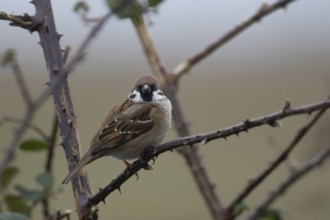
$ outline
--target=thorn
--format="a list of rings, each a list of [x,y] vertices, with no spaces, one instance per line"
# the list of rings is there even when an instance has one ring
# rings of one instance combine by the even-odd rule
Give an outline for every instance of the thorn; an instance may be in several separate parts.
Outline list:
[[[118,190],[120,194],[122,194],[121,191],[121,189],[119,185],[117,189]]]
[[[207,137],[206,139],[205,137],[201,142],[201,144],[205,145],[208,141]]]
[[[279,122],[275,121],[270,121],[269,123],[268,121],[268,125],[270,125],[272,127],[281,127],[281,124]]]
[[[60,40],[63,35],[61,34],[57,34],[57,40],[60,41]]]
[[[105,204],[105,198],[102,200],[103,204]]]
[[[227,140],[227,137],[225,136],[222,138],[225,140]]]
[[[73,121],[70,119],[69,118],[67,122],[71,129],[73,126]]]
[[[139,176],[137,172],[135,174],[136,178],[136,182],[139,178]]]
[[[191,143],[190,148],[193,149],[194,145],[192,144]]]
[[[48,25],[45,25],[45,30],[47,34],[49,34],[49,30]]]
[[[99,191],[102,191],[102,188],[98,187]]]
[[[247,119],[242,122],[246,125],[244,126],[250,127],[251,125],[251,121],[248,119]]]
[[[239,137],[239,132],[236,132],[235,134],[237,137],[238,139]]]
[[[169,149],[170,152],[171,150],[172,154],[174,152],[173,149]]]
[[[53,69],[52,71],[54,75],[57,75],[60,71],[57,69]]]
[[[284,113],[291,108],[291,104],[289,100],[287,98],[285,101],[285,104],[282,110],[283,114]]]
[[[151,160],[153,161],[152,165],[156,164],[155,163],[155,159],[156,160],[154,156]]]

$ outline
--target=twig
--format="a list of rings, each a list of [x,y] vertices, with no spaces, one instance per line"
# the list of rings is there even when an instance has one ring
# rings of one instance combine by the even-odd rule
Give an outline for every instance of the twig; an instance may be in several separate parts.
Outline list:
[[[45,168],[45,172],[50,173],[52,172],[52,168],[54,156],[54,152],[56,144],[56,142],[58,134],[58,121],[57,116],[58,115],[54,114],[52,127],[48,144],[47,156],[46,159]],[[45,197],[42,201],[42,206],[43,212],[45,219],[50,216],[49,206],[49,202],[48,197]]]
[[[52,168],[54,156],[54,152],[56,144],[56,142],[58,134],[58,124],[59,126],[58,120],[56,114],[54,114],[52,129],[51,131],[49,145],[48,149],[46,162],[45,165],[45,171],[48,172],[52,172]]]
[[[165,83],[166,75],[167,73],[165,68],[154,45],[153,40],[152,40],[147,27],[144,21],[144,18],[141,16],[138,22],[136,22],[132,21],[135,27],[139,37],[148,61],[152,71],[157,78],[159,83],[161,87],[164,87]]]
[[[76,64],[83,59],[84,56],[84,52],[101,29],[110,18],[110,17],[124,9],[128,3],[133,0],[122,0],[120,4],[116,5],[118,6],[111,11],[110,11],[105,15],[101,18],[100,18],[96,24],[91,30],[83,41],[78,49],[71,59],[67,64],[65,67],[67,73],[72,71]]]
[[[307,163],[303,166],[301,168],[297,169],[290,175],[271,193],[266,197],[264,201],[260,203],[246,219],[247,220],[252,220],[256,219],[265,212],[270,205],[271,205],[290,188],[295,183],[301,178],[308,174],[311,171],[315,168],[319,166],[329,157],[330,157],[330,147],[328,147],[328,148],[319,153],[315,156]]]
[[[49,138],[45,132],[40,128],[37,126],[33,124],[23,120],[24,119],[19,119],[14,117],[8,116],[4,116],[0,118],[0,125],[3,122],[10,122],[15,123],[20,125],[22,124],[26,124],[27,127],[33,130],[38,134],[46,141],[50,140],[49,139]]]
[[[15,56],[14,55],[11,61],[11,66],[16,79],[17,84],[22,96],[24,101],[27,108],[32,104],[32,100],[27,85],[20,67]]]
[[[315,111],[326,109],[330,108],[330,99],[323,100],[324,101],[308,105],[287,109],[286,111],[280,110],[280,111],[263,116],[255,118],[233,126],[223,129],[215,131],[191,136],[177,139],[168,142],[160,145],[155,148],[151,149],[153,150],[148,149],[143,155],[141,160],[141,158],[137,160],[128,168],[128,173],[126,170],[120,174],[114,179],[105,187],[98,192],[90,198],[87,203],[82,206],[82,210],[88,209],[94,205],[97,205],[99,202],[104,201],[107,196],[116,189],[120,190],[120,186],[125,182],[133,175],[141,169],[144,168],[149,161],[163,153],[180,147],[193,145],[197,143],[201,143],[205,144],[213,140],[221,138],[226,138],[232,135],[238,135],[239,133],[248,131],[248,130],[259,126],[268,124],[273,125],[276,121],[290,116],[302,114],[310,114]]]
[[[188,72],[191,68],[204,59],[210,55],[215,51],[232,39],[255,23],[260,22],[261,19],[275,11],[281,8],[285,8],[289,4],[297,0],[279,0],[272,4],[265,3],[261,5],[257,12],[247,19],[227,32],[221,37],[212,43],[202,50],[198,52],[184,61],[174,68],[172,72],[174,76],[174,81],[176,81],[183,75]]]
[[[327,109],[322,109],[316,114],[312,120],[300,129],[299,129],[297,133],[291,142],[273,162],[262,172],[254,179],[250,181],[249,182],[248,184],[242,191],[230,204],[226,210],[226,213],[227,219],[231,219],[235,217],[233,211],[234,211],[236,206],[242,202],[256,187],[278,167],[283,162],[287,159],[289,155],[302,139],[315,124],[325,112],[326,110]]]
[[[1,162],[0,167],[0,174],[2,174],[5,169],[12,160],[14,159],[16,150],[22,137],[25,133],[29,125],[33,118],[35,112],[37,108],[37,106],[33,105],[31,105],[27,111],[26,111],[22,120],[23,123],[20,124],[15,131],[11,140],[4,153],[4,157]]]
[[[1,11],[0,14],[0,20],[5,20],[10,21],[10,25],[13,26],[21,27],[21,28],[29,30],[33,27],[33,23],[30,16],[28,14],[24,14],[23,16],[18,15],[8,14],[4,12]]]
[[[66,66],[65,68],[67,72],[67,73],[71,72],[77,63],[83,59],[85,51],[90,44],[94,38],[99,32],[106,22],[113,14],[113,12],[109,11],[106,15],[99,19],[99,20],[96,24],[91,30],[83,41],[78,49]]]
[[[133,22],[136,28],[137,32],[153,73],[157,76],[159,82],[164,91],[171,101],[173,108],[172,112],[173,116],[173,122],[175,122],[175,127],[179,136],[187,136],[191,135],[190,127],[186,122],[186,117],[183,112],[180,101],[177,96],[177,85],[173,83],[173,82],[162,63],[160,58],[151,38],[147,27],[145,24],[143,17],[141,17],[138,22]],[[218,219],[222,212],[222,205],[214,189],[214,185],[211,181],[203,164],[201,158],[199,151],[199,148],[194,147],[193,150],[189,150],[182,148],[178,150],[184,158],[193,177],[212,215],[214,219]]]

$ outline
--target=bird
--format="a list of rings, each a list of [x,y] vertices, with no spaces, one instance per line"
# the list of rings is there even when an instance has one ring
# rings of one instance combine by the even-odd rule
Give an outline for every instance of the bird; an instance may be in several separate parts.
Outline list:
[[[132,160],[138,158],[147,147],[159,145],[165,137],[171,125],[172,111],[172,106],[170,101],[160,89],[156,78],[151,75],[142,75],[136,80],[133,88],[126,99],[122,103],[117,105],[107,114],[96,133],[92,139],[88,150],[77,164],[71,170],[61,183],[66,185],[81,168],[99,158],[105,156],[110,156],[124,161],[126,165],[130,164],[125,160]]]

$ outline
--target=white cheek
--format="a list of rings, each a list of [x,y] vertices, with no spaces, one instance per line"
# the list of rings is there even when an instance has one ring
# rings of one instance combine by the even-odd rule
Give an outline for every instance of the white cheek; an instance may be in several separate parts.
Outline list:
[[[153,92],[153,101],[156,102],[168,100],[168,98],[164,95],[162,91],[158,90],[157,90]]]
[[[143,100],[139,92],[138,92],[134,90],[128,97],[128,98],[134,102],[142,102]],[[134,96],[132,99],[132,94]]]

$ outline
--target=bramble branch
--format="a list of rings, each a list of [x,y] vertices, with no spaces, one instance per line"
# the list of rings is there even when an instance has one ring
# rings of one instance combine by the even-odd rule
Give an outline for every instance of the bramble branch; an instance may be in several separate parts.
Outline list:
[[[290,175],[284,181],[278,185],[278,187],[271,192],[259,206],[255,209],[253,211],[246,219],[247,220],[251,220],[258,219],[258,217],[264,213],[270,205],[271,205],[282,195],[300,179],[307,174],[313,170],[317,167],[321,165],[324,161],[330,157],[330,146],[319,153],[303,166],[302,167],[297,169]]]
[[[165,152],[174,150],[174,149],[185,146],[191,146],[198,143],[205,144],[213,140],[223,138],[225,139],[230,136],[237,135],[242,132],[246,132],[250,129],[264,125],[269,125],[273,127],[277,125],[277,121],[281,119],[295,115],[310,114],[316,111],[330,108],[330,99],[326,99],[326,100],[308,105],[296,107],[295,108],[285,107],[279,111],[252,119],[246,120],[243,122],[233,126],[211,132],[176,139],[160,145],[152,149],[147,149],[140,159],[136,160],[128,169],[120,174],[105,187],[90,198],[87,203],[82,206],[82,210],[88,209],[104,200],[111,193],[116,190],[120,190],[121,185],[129,179],[133,175],[143,168],[146,168],[148,162],[154,158]]]
[[[280,0],[273,3],[274,4],[263,3],[256,13],[241,23],[237,25],[232,29],[227,32],[221,37],[212,43],[202,50],[198,52],[181,63],[174,68],[172,72],[174,80],[175,81],[179,80],[179,78],[190,70],[194,66],[204,59],[210,55],[222,46],[224,45],[242,32],[247,29],[252,25],[261,21],[261,19],[265,17],[275,11],[279,9],[283,8],[297,0]]]
[[[312,128],[325,112],[328,109],[322,109],[314,116],[312,120],[307,123],[306,125],[299,129],[297,133],[291,142],[273,162],[262,172],[255,178],[250,181],[249,182],[247,186],[238,195],[230,204],[226,210],[226,214],[227,218],[225,219],[234,219],[235,215],[234,211],[236,206],[240,204],[253,190],[257,188],[261,182],[267,178],[275,169],[279,167],[279,165],[287,159],[288,159],[289,155],[302,139],[310,130]]]

